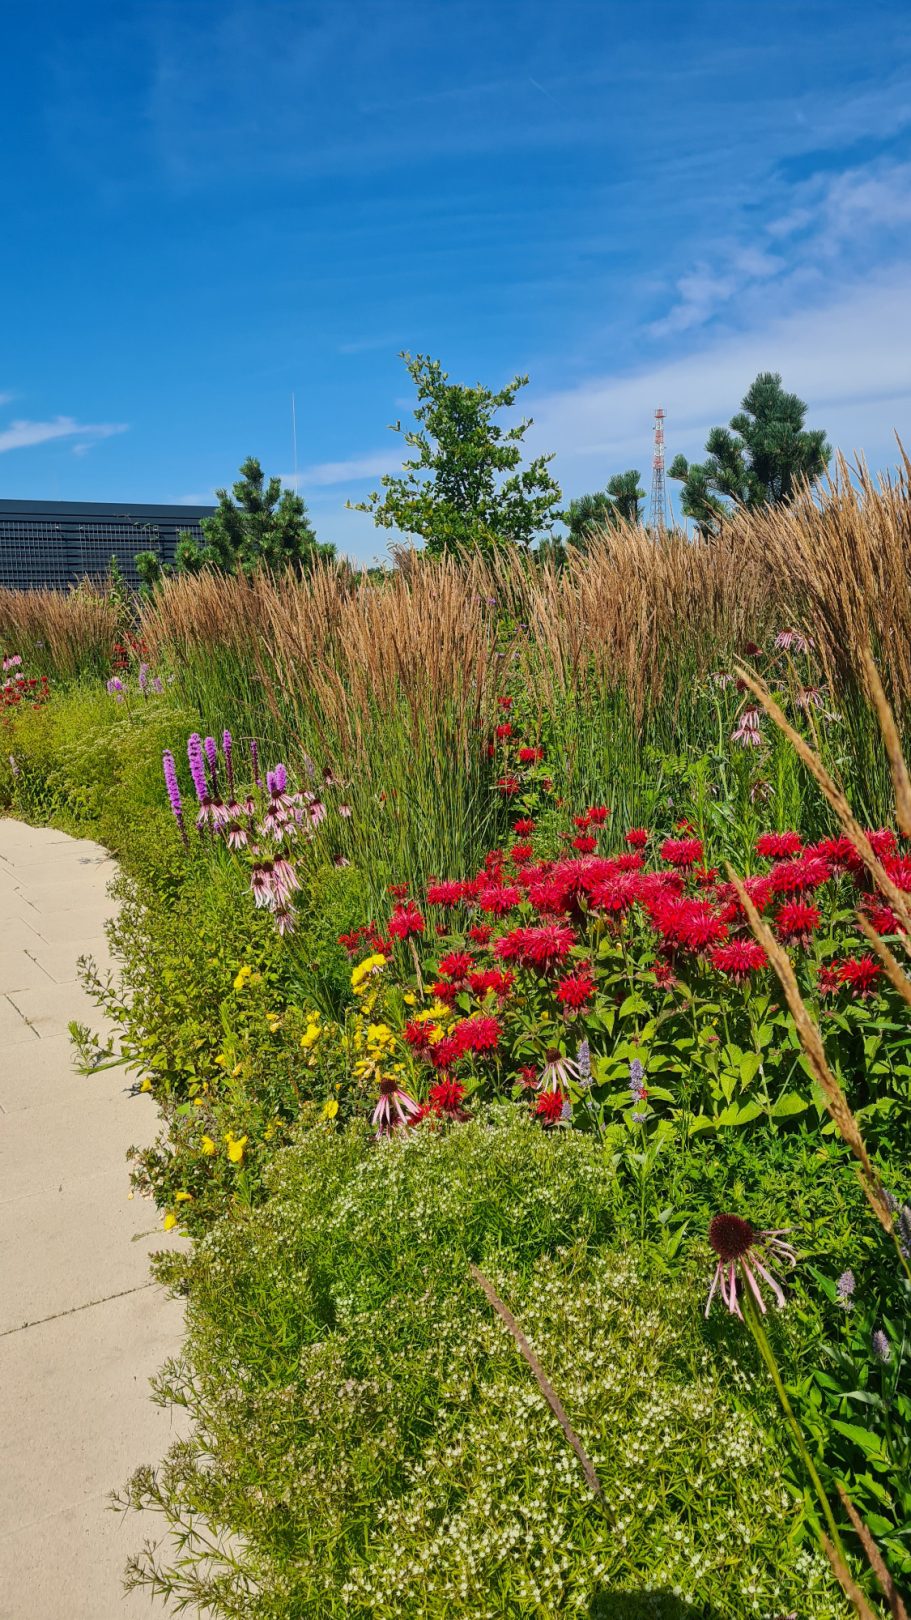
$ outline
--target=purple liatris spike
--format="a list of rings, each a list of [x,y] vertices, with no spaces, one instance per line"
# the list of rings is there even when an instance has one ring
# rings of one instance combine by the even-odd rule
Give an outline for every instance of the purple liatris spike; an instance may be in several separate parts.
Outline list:
[[[138,674],[138,685],[143,697],[147,696],[149,680],[149,664],[144,662],[140,664]]]
[[[188,740],[187,749],[189,765],[195,791],[200,804],[205,803],[209,797],[206,775],[202,741],[198,733],[192,733]]]
[[[203,746],[208,765],[211,794],[213,798],[217,796],[217,774],[218,754],[217,745],[214,738],[210,736],[205,739]]]
[[[259,763],[259,754],[258,745],[256,739],[251,739],[250,744],[250,750],[252,769],[254,781],[258,788],[262,786]]]
[[[275,768],[272,774],[274,785],[274,792],[279,795],[284,794],[287,784],[287,772],[284,764],[279,763]]]
[[[172,811],[179,828],[183,842],[187,847],[188,841],[183,817],[181,796],[177,779],[174,757],[170,750],[165,750],[163,754],[163,770],[166,787]]]
[[[223,733],[222,743],[229,799],[233,801],[234,793],[233,754],[232,756],[233,742],[230,732],[226,729]]]
[[[886,1364],[891,1360],[891,1346],[886,1334],[882,1329],[878,1329],[872,1334],[871,1345],[874,1354],[881,1363]]]

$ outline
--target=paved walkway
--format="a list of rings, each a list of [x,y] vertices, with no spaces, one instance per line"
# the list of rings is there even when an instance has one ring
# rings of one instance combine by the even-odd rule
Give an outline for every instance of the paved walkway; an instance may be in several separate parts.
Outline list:
[[[74,1018],[99,1028],[99,1014],[76,980],[76,958],[87,951],[109,966],[104,924],[114,908],[105,891],[114,863],[101,846],[0,818],[0,1620],[117,1620],[166,1612],[143,1593],[122,1595],[121,1576],[126,1559],[161,1526],[110,1512],[106,1498],[140,1463],[157,1462],[171,1440],[171,1416],[149,1400],[148,1379],[180,1344],[181,1307],[149,1283],[147,1253],[163,1243],[160,1222],[148,1201],[130,1198],[125,1150],[155,1136],[155,1110],[148,1096],[130,1096],[131,1076],[119,1068],[86,1078],[73,1072],[67,1025]]]

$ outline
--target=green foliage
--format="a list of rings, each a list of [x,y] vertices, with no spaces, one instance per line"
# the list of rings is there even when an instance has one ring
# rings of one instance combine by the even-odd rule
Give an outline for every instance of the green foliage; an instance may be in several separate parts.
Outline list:
[[[228,572],[242,571],[249,573],[262,566],[279,573],[286,569],[302,574],[317,560],[334,556],[334,546],[320,543],[308,518],[305,504],[299,493],[282,488],[280,479],[272,476],[267,483],[258,459],[248,457],[240,466],[240,477],[233,487],[233,498],[225,489],[217,490],[218,506],[213,516],[201,520],[202,542],[185,532],[179,538],[176,555],[177,572],[196,573],[208,567]],[[141,553],[144,584],[155,584],[154,571],[148,561],[149,553]]]
[[[714,532],[732,503],[748,509],[787,502],[803,480],[813,480],[821,475],[832,452],[824,431],[805,429],[807,405],[795,395],[783,391],[780,374],[763,372],[752,383],[728,429],[721,427],[712,428],[706,443],[707,459],[690,465],[682,455],[676,457],[669,470],[670,477],[683,482],[681,504],[683,512],[694,519],[704,535]]]
[[[622,522],[636,524],[640,523],[646,494],[639,484],[639,471],[630,470],[611,477],[604,490],[577,498],[570,503],[565,519],[569,530],[568,543],[581,548],[587,547],[595,535]]]
[[[364,503],[355,503],[355,509],[370,512],[377,525],[421,538],[429,555],[492,550],[513,543],[526,548],[539,536],[549,534],[558,517],[561,491],[547,469],[551,456],[541,456],[522,467],[522,441],[531,421],[525,420],[505,429],[493,420],[499,411],[511,408],[528,377],[516,377],[499,391],[450,383],[438,360],[403,353],[402,357],[417,390],[416,428],[403,434],[404,441],[417,455],[404,463],[405,477],[383,476],[383,494],[375,490]],[[402,434],[400,422],[393,429]]]
[[[737,1399],[749,1376],[731,1370],[728,1344],[700,1321],[703,1282],[687,1268],[672,1282],[615,1236],[622,1200],[591,1139],[548,1137],[506,1114],[450,1133],[422,1133],[374,1151],[358,1130],[319,1129],[273,1163],[268,1203],[218,1225],[189,1258],[164,1258],[161,1273],[188,1295],[189,1340],[183,1365],[166,1370],[159,1395],[188,1409],[192,1430],[158,1470],[140,1470],[124,1501],[158,1512],[183,1541],[178,1559],[151,1549],[132,1563],[132,1579],[175,1600],[211,1606],[212,1614],[256,1620],[355,1613],[378,1620],[443,1620],[456,1613],[495,1617],[604,1613],[663,1612],[626,1606],[675,1594],[699,1614],[741,1620],[747,1583],[762,1615],[789,1611],[827,1620],[846,1613],[823,1559],[806,1546],[799,1497],[766,1433],[767,1407],[760,1394],[748,1414]],[[513,1342],[468,1274],[469,1261],[480,1264],[518,1317],[599,1471],[607,1506],[598,1507]]]

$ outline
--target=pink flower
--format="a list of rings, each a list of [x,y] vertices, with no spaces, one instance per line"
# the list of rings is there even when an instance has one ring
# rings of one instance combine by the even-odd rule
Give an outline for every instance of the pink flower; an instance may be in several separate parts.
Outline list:
[[[765,1314],[766,1308],[756,1274],[770,1287],[779,1308],[785,1306],[785,1297],[780,1285],[768,1268],[776,1260],[782,1261],[790,1268],[796,1264],[796,1254],[790,1245],[781,1240],[787,1235],[787,1229],[757,1231],[749,1221],[733,1214],[717,1214],[712,1218],[709,1228],[709,1242],[718,1259],[705,1311],[707,1318],[715,1294],[719,1287],[722,1300],[730,1313],[742,1318],[738,1294],[738,1273],[741,1284],[745,1279],[761,1312]]]
[[[759,710],[753,707],[747,707],[742,712],[737,726],[731,735],[731,742],[738,742],[742,747],[760,746],[762,741],[760,729],[760,715]]]
[[[400,1088],[396,1080],[391,1075],[380,1080],[380,1096],[371,1119],[378,1137],[392,1134],[395,1129],[407,1125],[419,1112],[419,1106],[409,1094]]]

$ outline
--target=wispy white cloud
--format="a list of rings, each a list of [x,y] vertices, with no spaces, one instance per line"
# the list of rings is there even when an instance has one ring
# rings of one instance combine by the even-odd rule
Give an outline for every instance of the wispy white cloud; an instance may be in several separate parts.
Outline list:
[[[667,452],[699,456],[709,427],[730,418],[754,376],[761,370],[779,370],[785,383],[808,401],[810,425],[825,427],[833,443],[849,454],[867,452],[875,465],[885,466],[895,461],[894,430],[911,445],[911,326],[906,315],[911,303],[911,268],[890,277],[858,282],[822,306],[779,313],[769,307],[743,331],[701,336],[687,354],[630,372],[592,377],[577,387],[553,392],[528,401],[535,422],[528,439],[538,449],[556,451],[556,470],[570,494],[599,485],[622,466],[649,467],[653,411],[658,404],[667,410]]]
[[[83,448],[87,449],[91,443],[129,430],[126,423],[99,424],[81,423],[76,419],[68,416],[59,416],[50,421],[14,420],[5,428],[0,430],[0,453],[35,446],[56,440],[76,438],[83,442]]]
[[[394,468],[398,459],[394,449],[384,452],[378,451],[338,461],[329,461],[308,466],[300,470],[296,477],[296,487],[332,486],[378,477]],[[290,487],[295,488],[295,474],[282,474],[282,482]]]

